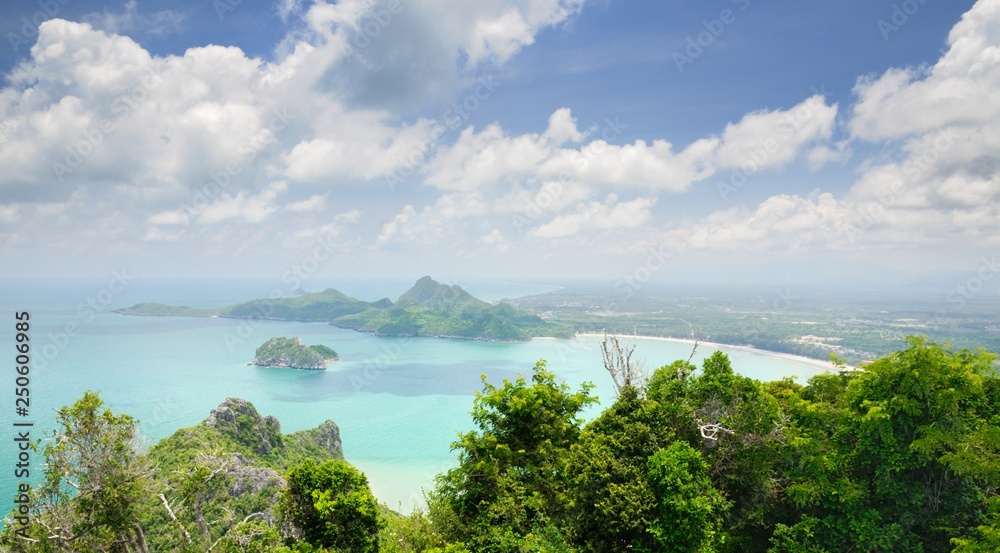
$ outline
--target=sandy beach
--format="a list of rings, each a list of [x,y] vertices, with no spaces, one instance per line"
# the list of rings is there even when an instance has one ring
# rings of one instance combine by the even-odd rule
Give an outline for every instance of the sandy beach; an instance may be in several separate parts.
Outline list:
[[[699,348],[708,348],[713,349],[720,348],[733,349],[776,358],[782,358],[812,365],[827,370],[833,370],[832,362],[792,354],[769,351],[751,347],[717,343],[708,341],[697,341]],[[671,342],[693,346],[696,340],[688,339],[646,336],[619,335],[619,338],[626,341],[631,340],[651,340]],[[579,333],[576,337],[603,339],[604,334],[594,333]],[[854,367],[845,367],[849,370]]]

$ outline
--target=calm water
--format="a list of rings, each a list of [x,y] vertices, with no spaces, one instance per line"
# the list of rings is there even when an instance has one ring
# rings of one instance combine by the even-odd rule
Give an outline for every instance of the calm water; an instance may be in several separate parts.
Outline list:
[[[0,321],[0,348],[13,360],[14,311],[31,311],[34,359],[31,383],[33,438],[53,427],[54,410],[77,399],[85,390],[97,390],[112,409],[138,417],[143,436],[151,443],[183,427],[196,424],[228,396],[246,398],[263,414],[277,416],[284,432],[311,428],[330,418],[340,426],[346,459],[366,473],[377,497],[391,507],[408,511],[423,500],[421,490],[431,488],[434,475],[456,464],[449,447],[459,431],[471,429],[469,410],[482,373],[492,382],[529,373],[537,360],[545,358],[555,374],[574,386],[588,379],[596,384],[596,393],[606,405],[613,397],[595,337],[502,344],[426,338],[394,338],[376,337],[319,323],[253,322],[214,318],[130,317],[111,314],[110,310],[148,300],[192,306],[224,305],[268,295],[272,287],[263,282],[174,283],[133,282],[121,292],[111,293],[106,282],[87,283],[5,283],[0,301],[5,318]],[[295,371],[247,366],[259,344],[274,336],[298,336],[308,344],[323,344],[335,349],[342,359],[323,372]],[[807,378],[824,370],[820,366],[749,351],[729,350],[734,369],[763,381],[793,375]],[[13,393],[3,392],[7,406],[0,406],[4,448],[0,452],[4,476],[0,481],[1,510],[8,511],[14,488]],[[690,346],[662,341],[637,339],[636,355],[653,368],[690,355]],[[471,292],[490,299],[547,291],[551,286],[487,282],[462,284]],[[407,283],[346,283],[335,287],[360,299],[396,298],[407,288]],[[702,346],[695,358],[700,359],[714,351]],[[13,370],[2,385],[13,390]],[[39,475],[40,456],[36,455],[33,475]],[[70,324],[80,329],[76,336],[69,336]]]

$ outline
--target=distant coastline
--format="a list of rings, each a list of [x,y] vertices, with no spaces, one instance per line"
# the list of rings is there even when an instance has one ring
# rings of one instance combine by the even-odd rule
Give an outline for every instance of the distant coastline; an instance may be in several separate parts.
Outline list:
[[[720,347],[769,356],[808,364],[820,368],[833,371],[834,367],[830,361],[825,361],[804,356],[767,350],[741,345],[726,344],[697,340],[698,347],[706,346],[712,348]],[[649,340],[664,341],[694,346],[695,340],[689,339],[653,336],[633,335],[619,335],[621,339]],[[577,338],[603,338],[605,334],[599,333],[578,333]],[[853,370],[854,367],[847,366],[845,370]]]

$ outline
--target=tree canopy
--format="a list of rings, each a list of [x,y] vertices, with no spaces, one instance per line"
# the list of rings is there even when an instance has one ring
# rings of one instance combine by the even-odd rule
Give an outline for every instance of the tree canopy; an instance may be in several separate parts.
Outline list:
[[[481,552],[695,552],[826,553],[845,552],[980,553],[1000,548],[1000,382],[995,369],[996,356],[910,338],[906,348],[853,371],[841,365],[802,384],[789,379],[763,383],[736,373],[725,355],[715,352],[698,368],[683,359],[661,367],[645,378],[619,378],[614,401],[587,423],[583,416],[596,401],[587,383],[575,391],[539,362],[530,374],[493,385],[485,379],[471,406],[475,429],[461,434],[453,445],[459,465],[438,477],[425,509],[404,517],[376,503],[365,476],[341,459],[339,432],[330,420],[317,430],[282,437],[276,420],[261,417],[243,400],[229,399],[201,426],[179,432],[143,455],[136,444],[136,421],[110,411],[93,392],[57,413],[58,427],[45,445],[45,481],[33,491],[34,510],[27,538],[16,537],[8,525],[0,542],[9,551],[147,551],[456,553]]]

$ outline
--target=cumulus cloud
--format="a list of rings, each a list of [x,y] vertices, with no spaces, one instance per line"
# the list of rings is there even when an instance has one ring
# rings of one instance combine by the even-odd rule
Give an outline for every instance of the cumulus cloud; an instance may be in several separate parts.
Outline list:
[[[510,242],[502,232],[497,228],[493,228],[490,232],[479,239],[479,243],[484,245],[493,247],[497,251],[502,253],[508,251],[510,248]]]
[[[285,174],[290,178],[301,181],[328,181],[332,179],[361,179],[370,180],[389,175],[409,165],[414,154],[420,155],[434,134],[434,124],[424,120],[413,126],[392,129],[373,121],[368,125],[358,127],[350,132],[326,133],[321,137],[304,140],[295,145],[282,159],[285,165]]]
[[[380,232],[376,239],[376,247],[391,240],[400,234],[401,230],[405,229],[408,222],[417,215],[415,209],[410,205],[405,205],[401,213],[394,216],[393,220],[382,225]],[[410,234],[404,230],[402,234]]]
[[[581,9],[580,0],[503,0],[447,5],[431,0],[402,3],[394,0],[282,1],[274,7],[290,29],[271,62],[251,57],[238,48],[209,45],[191,48],[179,55],[154,56],[131,37],[171,33],[183,19],[177,11],[143,12],[135,0],[129,0],[119,7],[86,16],[82,22],[53,19],[41,24],[29,57],[12,70],[0,95],[0,171],[9,177],[0,182],[0,224],[13,224],[37,213],[41,206],[60,206],[58,218],[47,226],[6,234],[5,245],[19,244],[32,235],[41,242],[73,225],[91,227],[96,249],[142,237],[150,241],[185,243],[213,227],[212,240],[197,243],[218,248],[230,236],[246,248],[249,224],[266,227],[281,216],[295,216],[271,238],[301,236],[309,224],[321,224],[333,207],[328,190],[347,190],[346,195],[366,203],[363,191],[432,154],[442,124],[426,119],[399,121],[399,98],[448,98],[486,66],[505,63],[544,29],[559,25]],[[476,198],[442,196],[430,208],[448,215],[469,211]],[[579,137],[567,115],[554,118],[549,141],[568,141]],[[93,217],[110,218],[115,224],[93,225]]]
[[[400,115],[435,111],[411,108],[453,96],[482,72],[514,57],[544,30],[562,25],[583,7],[582,0],[492,0],[447,5],[436,1],[344,0],[339,2],[283,0],[274,7],[291,28],[273,60],[255,59],[236,47],[197,46],[178,55],[156,56],[122,33],[152,32],[157,20],[145,18],[134,2],[84,23],[53,19],[42,24],[30,55],[8,75],[9,85],[0,91],[0,225],[4,248],[24,248],[71,235],[75,249],[135,251],[142,240],[180,249],[193,243],[203,253],[287,250],[329,228],[347,245],[364,243],[369,254],[416,246],[413,251],[450,251],[463,245],[511,255],[573,243],[591,253],[608,236],[629,238],[613,245],[622,251],[641,251],[651,239],[692,250],[787,251],[875,248],[956,240],[985,244],[1000,238],[1000,101],[1000,4],[981,0],[951,31],[948,50],[930,67],[896,68],[857,80],[854,100],[842,108],[818,94],[787,108],[756,110],[680,145],[666,136],[624,140],[628,126],[613,118],[596,127],[580,123],[568,106],[556,109],[530,133],[513,133],[501,123],[462,129],[457,137],[444,139],[444,121]],[[752,205],[713,212],[711,204],[693,205],[681,223],[664,197],[687,193],[719,172],[776,170],[800,161],[812,168],[856,160],[859,174],[847,191],[785,192]],[[399,191],[385,187],[386,179],[405,171],[417,185]],[[877,148],[856,146],[863,140],[885,147],[868,159],[856,157]],[[371,220],[361,226],[361,207]]]
[[[746,115],[737,123],[728,125],[719,138],[718,148],[715,154],[715,162],[719,167],[730,168],[739,167],[747,163],[753,163],[758,170],[782,166],[794,159],[802,150],[804,146],[831,138],[838,109],[836,104],[828,105],[822,95],[815,95],[788,110],[761,111]]]
[[[626,202],[619,202],[616,195],[611,194],[602,202],[591,202],[578,205],[575,212],[559,215],[549,222],[536,228],[531,234],[541,238],[560,238],[575,235],[585,231],[596,231],[638,227],[646,224],[651,219],[650,210],[656,202],[656,198],[639,198]]]
[[[796,195],[786,194],[771,197],[752,210],[732,208],[714,213],[696,222],[664,232],[660,238],[663,242],[675,244],[678,249],[709,249],[721,251],[760,252],[777,250],[786,251],[805,251],[815,247],[826,247],[834,240],[845,244],[847,240],[844,223],[848,208],[828,193],[823,193],[814,198],[807,198]]]
[[[828,147],[838,108],[816,95],[787,110],[757,111],[726,127],[721,133],[696,140],[678,152],[668,140],[636,141],[620,145],[611,142],[627,128],[618,120],[608,120],[603,128],[581,129],[568,107],[554,110],[542,132],[508,135],[498,123],[481,129],[465,128],[451,145],[441,145],[423,168],[424,182],[444,194],[435,202],[411,213],[412,205],[384,228],[379,243],[425,236],[428,241],[463,220],[485,216],[505,217],[518,233],[537,238],[560,238],[578,235],[586,230],[603,231],[637,228],[650,223],[658,193],[680,193],[723,169],[753,163],[755,171],[785,166],[807,151]],[[816,152],[808,158],[815,167],[839,156],[833,149],[824,156]],[[618,202],[616,193],[639,192],[644,196],[628,202]],[[405,224],[407,233],[397,232]]]
[[[210,225],[236,218],[241,218],[251,222],[260,222],[278,210],[277,202],[278,196],[287,190],[287,183],[276,181],[257,194],[249,194],[243,191],[232,194],[225,194],[208,204],[184,210],[173,210],[156,213],[149,218],[149,222],[154,225],[183,225],[193,222]],[[316,198],[322,204],[322,197],[315,197],[304,202],[297,202],[287,207],[294,211],[308,211],[317,206]]]
[[[336,90],[351,106],[395,110],[418,107],[424,102],[449,100],[456,89],[473,77],[476,71],[504,63],[533,42],[541,30],[562,24],[583,7],[583,0],[487,0],[457,3],[432,0],[344,0],[335,3],[319,1],[310,6],[302,17],[303,26],[291,33],[279,50],[290,51],[303,39],[318,48],[312,58],[324,60],[317,77],[324,87]],[[297,3],[285,1],[280,4],[279,13],[286,17],[300,7]]]
[[[625,125],[611,120],[603,129],[580,130],[567,107],[553,112],[544,132],[510,137],[496,124],[477,132],[471,128],[465,129],[453,145],[441,149],[427,167],[427,183],[446,190],[468,190],[489,188],[516,183],[540,183],[557,180],[578,182],[593,188],[635,189],[680,192],[724,169],[752,164],[755,171],[783,166],[791,162],[807,147],[819,145],[831,138],[838,108],[816,95],[789,109],[751,113],[725,128],[723,132],[694,141],[678,152],[672,143],[662,139],[649,142],[638,140],[630,144],[617,145],[610,142],[624,131]]]
[[[297,212],[304,212],[321,211],[326,205],[326,197],[319,195],[314,195],[307,199],[289,204],[285,207],[290,211]]]
[[[996,2],[983,0],[976,3],[951,30],[948,37],[948,50],[932,67],[893,68],[880,76],[860,79],[855,89],[858,99],[853,108],[850,128],[853,135],[866,140],[890,139],[954,126],[977,125],[985,121],[996,120],[1000,114],[1000,101],[995,93],[1000,86],[1000,5]]]
[[[979,1],[949,33],[949,47],[931,67],[892,68],[881,75],[859,78],[847,126],[854,140],[884,142],[884,149],[876,156],[863,161],[859,177],[839,199],[828,193],[811,196],[782,194],[767,199],[751,210],[723,210],[663,233],[662,238],[685,248],[757,251],[770,250],[805,251],[877,249],[950,244],[964,248],[996,245],[1000,231],[1000,100],[994,92],[1000,88],[1000,2]],[[808,152],[809,162],[818,164],[845,158],[850,150],[846,142],[817,145]],[[814,129],[803,136],[823,138],[827,135]],[[823,108],[814,111],[824,120],[830,116]]]

